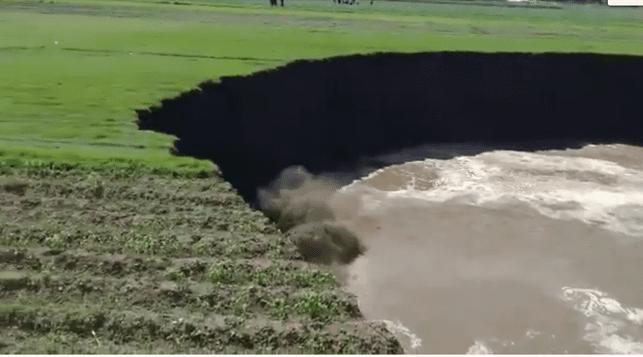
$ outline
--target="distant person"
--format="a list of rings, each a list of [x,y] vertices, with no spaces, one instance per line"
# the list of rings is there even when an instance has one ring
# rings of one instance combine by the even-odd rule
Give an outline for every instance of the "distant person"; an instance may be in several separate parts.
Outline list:
[[[270,0],[270,5],[273,6],[277,6],[277,0]]]

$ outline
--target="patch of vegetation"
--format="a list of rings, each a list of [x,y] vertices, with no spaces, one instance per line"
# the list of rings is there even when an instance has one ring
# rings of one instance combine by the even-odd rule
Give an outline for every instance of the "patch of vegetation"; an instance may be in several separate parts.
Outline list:
[[[108,344],[131,344],[140,341],[172,341],[175,345],[172,350],[185,350],[234,351],[239,352],[268,348],[277,350],[294,351],[301,353],[322,352],[304,344],[311,339],[326,347],[325,352],[348,353],[351,347],[371,343],[370,347],[362,350],[378,353],[400,352],[398,348],[392,348],[385,343],[377,343],[363,333],[358,325],[347,324],[342,332],[354,342],[350,344],[332,345],[337,338],[334,326],[321,326],[311,329],[306,325],[291,323],[279,328],[265,322],[243,323],[243,319],[227,318],[211,316],[184,316],[173,313],[160,314],[111,311],[84,306],[60,305],[54,308],[50,307],[45,313],[40,307],[17,303],[0,305],[0,323],[5,326],[18,326],[27,333],[38,333],[42,336],[52,336],[53,332],[61,336],[73,336],[72,339],[85,338]]]
[[[336,325],[354,329],[355,338],[363,339],[369,334],[354,298],[340,289],[333,275],[303,263],[274,225],[260,217],[221,180],[149,175],[132,176],[80,169],[38,172],[33,170],[13,168],[9,174],[0,174],[2,182],[17,181],[29,183],[29,190],[22,196],[0,193],[0,325],[7,327],[0,332],[1,341],[0,352],[141,351],[159,351],[157,345],[176,352],[311,351],[299,345],[312,337],[332,341],[340,338],[329,326]],[[385,339],[360,351],[400,351],[388,347]],[[296,336],[285,343],[283,334]],[[357,347],[349,344],[334,352]]]
[[[337,283],[333,275],[330,273],[314,269],[308,269],[302,270],[297,265],[274,262],[266,265],[254,265],[247,262],[236,260],[228,260],[219,262],[210,267],[208,274],[210,281],[216,284],[228,284],[251,283],[256,284],[260,286],[291,285],[302,288],[312,288],[335,287]]]
[[[294,306],[296,311],[301,314],[306,315],[315,320],[329,321],[333,319],[337,316],[343,316],[348,314],[349,316],[358,317],[361,315],[357,306],[356,302],[352,302],[335,298],[334,296],[317,292],[307,292],[298,298]]]

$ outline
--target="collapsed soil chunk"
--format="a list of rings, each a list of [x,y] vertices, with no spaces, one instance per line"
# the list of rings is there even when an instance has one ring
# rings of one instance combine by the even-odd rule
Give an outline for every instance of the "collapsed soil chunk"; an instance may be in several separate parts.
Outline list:
[[[328,199],[337,189],[337,184],[331,180],[313,176],[302,167],[294,166],[283,171],[270,187],[259,192],[259,196],[263,212],[275,223],[282,232],[286,232],[298,225],[311,222],[318,222],[336,219],[333,213],[326,203]]]
[[[266,214],[276,222],[278,227],[282,232],[286,232],[305,222],[312,223],[316,223],[329,220],[334,220],[334,215],[330,208],[324,203],[309,199],[303,199],[299,200],[295,200],[284,206],[279,209],[275,208],[266,212]]]
[[[287,233],[288,238],[294,243],[305,260],[315,263],[329,265],[334,263],[349,264],[360,255],[364,252],[364,248],[359,241],[358,237],[346,228],[336,223],[324,222],[314,222],[300,225],[294,228]]]

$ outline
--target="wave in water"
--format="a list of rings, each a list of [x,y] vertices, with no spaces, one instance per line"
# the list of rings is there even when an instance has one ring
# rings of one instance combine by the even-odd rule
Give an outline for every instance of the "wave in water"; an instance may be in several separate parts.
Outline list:
[[[371,319],[396,321],[422,343],[411,348],[411,338],[404,338],[409,349],[415,352],[444,353],[641,353],[643,346],[643,286],[640,273],[643,263],[643,148],[620,145],[603,145],[574,150],[537,152],[497,151],[445,160],[427,159],[384,168],[341,189],[332,205],[337,216],[363,239],[368,251],[349,267],[348,287],[357,295],[362,311]],[[402,331],[391,324],[392,331]]]
[[[602,159],[557,155],[553,153],[530,153],[511,151],[496,151],[469,157],[457,157],[451,160],[428,160],[403,164],[381,169],[345,188],[345,190],[364,185],[386,192],[386,196],[393,198],[417,198],[435,202],[454,201],[479,206],[495,207],[515,201],[526,203],[545,216],[558,219],[575,219],[617,232],[639,237],[643,236],[643,171],[622,166],[615,162]]]
[[[563,287],[563,299],[571,303],[575,309],[588,319],[585,329],[584,339],[591,343],[594,347],[596,352],[603,353],[620,353],[639,354],[643,353],[643,342],[636,342],[631,335],[637,331],[627,331],[633,329],[641,329],[643,325],[643,309],[624,307],[618,301],[601,291],[594,289]]]

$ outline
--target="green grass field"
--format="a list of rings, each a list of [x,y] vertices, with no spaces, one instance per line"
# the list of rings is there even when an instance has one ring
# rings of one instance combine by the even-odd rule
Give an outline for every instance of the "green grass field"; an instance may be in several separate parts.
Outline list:
[[[359,52],[453,50],[497,51],[574,51],[643,54],[643,10],[615,9],[593,5],[564,6],[560,9],[516,8],[445,4],[427,4],[377,1],[374,6],[335,7],[330,1],[301,0],[288,2],[285,9],[271,9],[262,1],[249,0],[231,1],[198,0],[187,6],[148,0],[130,1],[76,0],[30,1],[3,0],[0,4],[0,92],[0,156],[6,165],[33,165],[51,161],[104,167],[108,165],[135,165],[185,172],[208,170],[210,164],[183,158],[173,158],[167,153],[172,138],[152,133],[137,132],[133,109],[147,106],[194,86],[200,81],[226,75],[246,73],[278,65],[299,58],[315,58]]]

